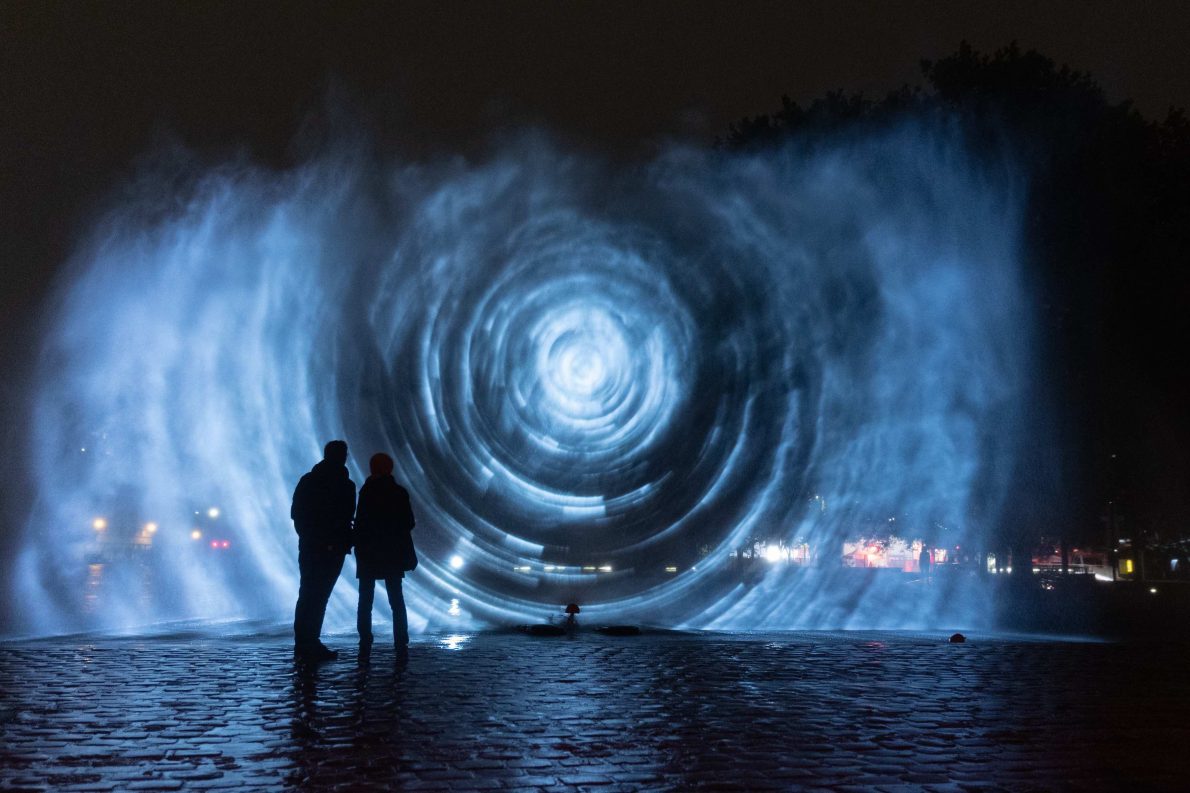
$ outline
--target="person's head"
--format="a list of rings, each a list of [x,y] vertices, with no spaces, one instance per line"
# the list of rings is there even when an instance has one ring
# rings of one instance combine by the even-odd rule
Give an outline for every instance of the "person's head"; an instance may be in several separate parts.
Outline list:
[[[324,450],[324,460],[339,465],[345,465],[347,460],[348,451],[348,447],[346,442],[342,440],[332,440],[325,445]]]
[[[370,473],[374,476],[386,476],[392,474],[394,467],[394,461],[390,456],[381,452],[373,455],[370,459]]]

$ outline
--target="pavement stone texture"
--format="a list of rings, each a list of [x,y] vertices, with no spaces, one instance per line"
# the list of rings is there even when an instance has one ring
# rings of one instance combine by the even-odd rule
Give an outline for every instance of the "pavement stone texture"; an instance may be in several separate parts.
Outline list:
[[[659,633],[619,637],[580,632],[570,637],[532,637],[510,632],[418,637],[404,666],[379,640],[368,664],[360,663],[350,636],[328,639],[342,657],[314,668],[297,665],[284,638],[58,639],[0,644],[0,789],[87,791],[256,790],[841,790],[1190,790],[1190,682],[1186,643],[1107,643],[982,636],[952,645],[942,635],[852,632],[767,634]]]

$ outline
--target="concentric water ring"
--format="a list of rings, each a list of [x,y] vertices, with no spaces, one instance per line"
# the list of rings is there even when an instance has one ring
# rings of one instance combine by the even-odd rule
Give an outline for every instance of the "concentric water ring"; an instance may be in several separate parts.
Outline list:
[[[543,148],[516,151],[479,168],[393,169],[384,187],[341,160],[313,164],[293,175],[215,173],[195,186],[184,211],[168,221],[146,220],[139,206],[118,206],[78,259],[41,387],[35,441],[43,506],[31,521],[30,564],[19,581],[27,591],[51,589],[96,546],[84,528],[61,548],[46,539],[50,525],[86,525],[87,516],[120,500],[162,525],[151,566],[172,577],[181,593],[174,601],[113,598],[107,619],[124,623],[177,615],[284,614],[295,586],[294,545],[285,515],[290,487],[328,437],[347,437],[355,461],[389,450],[414,498],[422,565],[406,585],[415,627],[538,619],[564,597],[581,597],[596,617],[634,618],[664,612],[669,623],[761,626],[903,624],[910,617],[873,590],[834,598],[835,575],[743,582],[726,560],[759,538],[810,544],[825,558],[878,514],[964,526],[977,503],[985,516],[1002,491],[997,460],[1012,453],[992,438],[1013,421],[1012,401],[1024,361],[1014,254],[1015,216],[1004,194],[970,173],[955,151],[915,132],[824,152],[723,158],[676,151],[645,170],[616,174]],[[243,548],[240,566],[217,568],[223,589],[214,597],[188,541],[193,503],[218,499]],[[35,622],[78,617],[67,595]],[[351,593],[342,586],[332,616],[347,622]],[[74,472],[65,493],[60,471]]]

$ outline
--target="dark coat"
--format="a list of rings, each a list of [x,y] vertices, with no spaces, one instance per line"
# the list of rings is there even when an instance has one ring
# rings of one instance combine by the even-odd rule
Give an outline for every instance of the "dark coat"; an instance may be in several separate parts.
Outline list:
[[[302,544],[322,548],[345,554],[350,550],[352,541],[351,523],[356,501],[356,488],[348,474],[346,467],[323,460],[314,466],[310,472],[302,476],[294,492],[291,508],[291,517]]]
[[[370,476],[361,488],[355,520],[354,541],[357,564],[357,577],[363,579],[381,579],[402,577],[414,555],[411,531],[415,523],[408,492],[390,476]]]

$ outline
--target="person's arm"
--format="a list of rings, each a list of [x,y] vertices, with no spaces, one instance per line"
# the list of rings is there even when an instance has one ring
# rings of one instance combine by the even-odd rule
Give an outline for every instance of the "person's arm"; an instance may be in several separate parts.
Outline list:
[[[354,482],[348,481],[345,491],[344,507],[345,523],[342,534],[348,544],[345,553],[350,551],[355,542],[354,523],[358,522],[356,489]],[[359,506],[364,506],[361,502]]]
[[[407,490],[402,488],[401,492],[400,505],[402,523],[411,531],[416,524],[414,514],[412,510],[410,497]]]
[[[366,516],[366,507],[365,503],[361,498],[356,509],[350,533],[352,547],[355,548],[358,556],[358,550],[360,543],[360,527],[365,524]]]
[[[290,515],[294,525],[295,531],[300,536],[302,532],[302,528],[308,514],[308,508],[307,481],[305,475],[299,480],[292,497]]]

